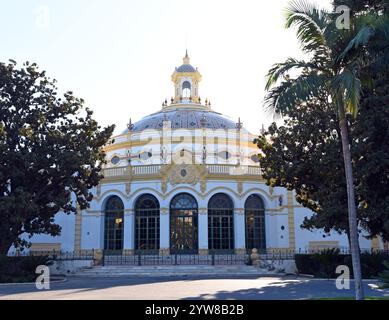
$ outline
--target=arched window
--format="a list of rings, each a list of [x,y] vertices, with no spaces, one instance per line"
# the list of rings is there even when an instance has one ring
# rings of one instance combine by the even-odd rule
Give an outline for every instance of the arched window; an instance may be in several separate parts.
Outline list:
[[[160,246],[160,206],[158,200],[154,196],[149,194],[145,194],[138,198],[135,205],[135,249],[140,252],[150,252],[158,253]]]
[[[258,195],[253,194],[248,197],[245,203],[245,213],[246,235],[246,248],[249,253],[254,247],[260,252],[264,252],[266,248],[265,225],[265,209],[263,201]]]
[[[175,195],[170,204],[170,249],[171,253],[198,253],[198,205],[196,200],[192,195],[185,193]]]
[[[121,199],[117,196],[111,196],[107,201],[105,205],[104,212],[105,229],[104,230],[104,249],[107,250],[118,251],[123,249],[123,236],[124,214],[124,205]]]
[[[215,195],[209,200],[208,207],[208,247],[210,252],[233,252],[234,248],[234,226],[233,205],[232,201],[228,195],[221,193]]]
[[[182,85],[182,94],[183,98],[189,98],[191,95],[191,83],[188,81],[184,81]]]

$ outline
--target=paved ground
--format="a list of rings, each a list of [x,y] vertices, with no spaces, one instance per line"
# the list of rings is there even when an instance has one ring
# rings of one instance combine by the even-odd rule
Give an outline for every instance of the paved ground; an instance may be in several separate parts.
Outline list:
[[[274,277],[218,278],[202,277],[187,277],[173,278],[169,277],[153,278],[148,277],[144,278],[135,277],[131,278],[91,278],[69,277],[66,282],[51,284],[51,289],[46,291],[37,290],[34,285],[24,285],[0,286],[0,300],[5,299],[57,299],[61,300],[74,299],[80,300],[85,299],[144,299],[148,300],[173,299],[308,299],[324,297],[353,296],[353,290],[336,290],[335,280],[327,280],[300,278],[291,276],[285,277]],[[366,295],[373,296],[389,296],[389,290],[377,290],[375,281],[364,281]]]

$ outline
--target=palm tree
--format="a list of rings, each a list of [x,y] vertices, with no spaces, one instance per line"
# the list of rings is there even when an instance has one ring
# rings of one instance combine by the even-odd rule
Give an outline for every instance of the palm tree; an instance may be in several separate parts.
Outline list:
[[[330,97],[328,103],[336,109],[338,116],[347,186],[349,231],[349,240],[352,259],[356,296],[357,301],[364,298],[361,276],[360,251],[358,237],[358,222],[353,180],[353,172],[348,131],[348,113],[355,117],[358,110],[361,93],[362,84],[364,80],[360,76],[360,72],[371,60],[373,56],[368,50],[368,44],[375,36],[377,30],[385,24],[377,12],[373,18],[371,12],[366,12],[352,17],[352,25],[350,29],[338,29],[336,25],[337,14],[319,9],[305,1],[292,1],[286,11],[286,28],[297,27],[297,37],[303,51],[311,58],[307,61],[288,58],[285,62],[276,64],[268,71],[266,89],[268,93],[265,99],[266,106],[273,112],[284,116],[299,104],[314,98],[325,92]],[[295,70],[299,71],[297,75],[293,76]]]

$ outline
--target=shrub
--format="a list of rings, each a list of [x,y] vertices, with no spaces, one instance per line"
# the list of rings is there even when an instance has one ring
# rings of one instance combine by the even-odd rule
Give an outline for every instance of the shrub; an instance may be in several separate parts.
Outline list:
[[[51,265],[51,259],[47,256],[23,256],[9,257],[1,254],[0,259],[0,282],[26,282],[33,281],[37,275],[35,274],[36,268],[40,265]]]
[[[384,284],[380,287],[383,288],[389,288],[389,260],[383,262],[383,266],[386,268],[382,271],[384,272],[379,273],[379,280]]]
[[[341,250],[333,248],[334,249],[325,249],[319,252],[312,255],[312,259],[316,262],[316,275],[323,277],[331,278],[335,276],[335,271],[337,266],[344,264],[344,256],[339,254]]]
[[[335,249],[329,249],[313,254],[295,254],[295,261],[298,272],[302,274],[310,274],[316,277],[325,277],[329,278],[337,276],[335,272],[338,265],[347,265],[350,269],[350,275],[353,275],[351,255],[339,254],[339,250]],[[365,252],[361,254],[362,277],[367,278],[377,277],[379,273],[384,270],[383,262],[389,258],[388,253],[380,252]]]
[[[384,265],[384,261],[389,258],[388,257],[388,253],[382,252],[365,252],[361,254],[361,261],[362,273],[363,277],[368,278],[370,278],[375,277],[385,269]]]

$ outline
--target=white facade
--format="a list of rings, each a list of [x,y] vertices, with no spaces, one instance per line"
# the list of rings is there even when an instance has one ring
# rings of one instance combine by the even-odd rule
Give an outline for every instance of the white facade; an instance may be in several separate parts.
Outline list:
[[[347,236],[334,233],[327,235],[320,231],[311,232],[300,228],[305,217],[312,215],[311,211],[298,205],[292,192],[285,189],[268,187],[262,178],[259,164],[255,157],[259,150],[253,143],[254,136],[247,132],[239,121],[235,122],[212,110],[208,101],[203,105],[198,93],[198,83],[201,79],[199,72],[190,65],[186,55],[183,65],[176,69],[172,77],[175,87],[175,95],[169,106],[166,102],[160,112],[146,117],[135,124],[129,123],[127,130],[114,138],[114,144],[106,146],[108,164],[104,170],[105,179],[93,191],[94,197],[89,209],[79,212],[76,216],[59,213],[56,220],[62,227],[62,233],[60,237],[34,236],[31,240],[35,250],[53,247],[66,251],[89,249],[109,249],[132,253],[138,250],[149,250],[169,253],[173,250],[188,249],[191,253],[205,254],[213,250],[240,253],[258,246],[263,250],[303,250],[328,247],[348,247]],[[190,194],[198,205],[194,210],[181,209],[177,210],[171,208],[172,201],[178,194]],[[159,208],[153,210],[153,218],[146,218],[145,209],[136,209],[138,199],[143,195],[151,195],[157,200]],[[233,206],[217,211],[210,211],[209,205],[211,198],[218,194],[227,195]],[[121,200],[123,208],[117,211],[109,232],[107,216],[113,212],[107,212],[107,202],[115,196]],[[190,96],[181,97],[182,85],[187,80],[195,89]],[[382,243],[371,241],[361,237],[361,248],[382,247]],[[262,204],[252,210],[245,207],[247,198],[261,199]],[[223,217],[217,218],[220,213]]]

